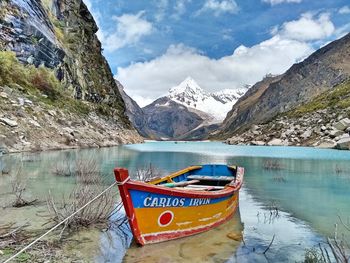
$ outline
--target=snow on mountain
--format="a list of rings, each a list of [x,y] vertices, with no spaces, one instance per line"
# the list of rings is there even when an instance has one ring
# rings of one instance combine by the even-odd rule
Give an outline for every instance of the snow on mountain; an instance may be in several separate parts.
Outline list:
[[[225,104],[226,103],[230,103],[233,101],[235,101],[236,102],[240,97],[244,95],[247,90],[247,88],[243,88],[239,89],[235,89],[237,90],[229,89],[225,89],[211,94],[217,100]]]
[[[205,91],[197,84],[195,80],[190,77],[188,77],[177,86],[170,89],[167,97],[174,101],[179,103],[189,108],[193,108],[204,112],[209,114],[214,117],[215,121],[222,121],[226,116],[227,112],[231,110],[236,101],[248,90],[245,88],[234,90],[228,89],[213,93],[209,93]]]

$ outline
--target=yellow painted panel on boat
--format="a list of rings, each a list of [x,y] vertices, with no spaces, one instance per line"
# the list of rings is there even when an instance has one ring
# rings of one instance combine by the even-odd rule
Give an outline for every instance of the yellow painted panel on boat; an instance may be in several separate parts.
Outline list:
[[[135,208],[135,214],[137,219],[140,232],[144,234],[156,233],[165,231],[184,230],[211,224],[221,219],[225,218],[230,214],[231,214],[238,204],[238,194],[236,194],[232,197],[219,203],[198,206],[182,207],[141,208]],[[161,226],[161,216],[165,213],[172,214],[172,220],[167,226]]]

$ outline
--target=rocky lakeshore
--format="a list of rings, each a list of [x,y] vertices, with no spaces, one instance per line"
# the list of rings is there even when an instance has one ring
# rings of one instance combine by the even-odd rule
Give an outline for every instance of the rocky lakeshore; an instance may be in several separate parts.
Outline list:
[[[252,145],[285,146],[310,146],[324,148],[332,148],[346,150],[350,150],[350,120],[347,116],[347,111],[335,112],[330,109],[324,109],[302,116],[304,117],[293,117],[285,116],[277,118],[267,124],[256,125],[252,125],[250,129],[238,135],[232,137],[226,140],[227,144]]]
[[[66,105],[59,107],[53,106],[46,102],[46,95],[42,94],[26,94],[22,92],[23,88],[19,86],[12,88],[5,86],[0,88],[0,152],[4,153],[8,153],[24,151],[38,151],[54,149],[59,149],[95,147],[105,147],[118,145],[128,143],[137,143],[142,142],[142,137],[137,134],[135,130],[121,122],[116,120],[116,117],[106,116],[100,113],[102,109],[90,102],[66,101]]]

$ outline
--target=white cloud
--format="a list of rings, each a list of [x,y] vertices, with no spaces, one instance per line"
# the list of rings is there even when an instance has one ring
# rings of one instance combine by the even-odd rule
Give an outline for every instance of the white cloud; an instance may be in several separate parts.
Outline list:
[[[344,36],[350,32],[350,23],[348,23],[336,29],[335,33],[333,34],[337,37],[335,38],[340,38]]]
[[[153,27],[152,23],[141,17],[146,13],[143,11],[141,11],[136,14],[124,14],[120,16],[113,16],[112,18],[116,23],[116,27],[114,32],[100,32],[99,37],[103,45],[104,49],[111,52],[126,46],[134,44],[140,41],[141,38],[152,33]]]
[[[133,101],[134,99],[140,107],[144,107],[150,104],[154,101],[154,98],[150,98],[145,96],[142,96],[135,94],[132,95],[127,92],[129,91],[126,91],[128,95],[132,97]]]
[[[149,97],[151,93],[154,98],[160,97],[166,93],[169,88],[176,85],[190,75],[198,82],[201,87],[208,91],[216,91],[224,89],[232,89],[241,87],[245,84],[253,84],[262,78],[268,73],[278,74],[282,73],[286,70],[295,62],[303,58],[312,52],[311,47],[307,44],[292,40],[283,39],[279,36],[275,36],[270,39],[252,47],[239,46],[232,55],[224,57],[218,60],[209,58],[192,48],[187,47],[183,45],[173,45],[169,47],[165,54],[155,59],[148,62],[138,63],[133,64],[125,68],[118,68],[118,73],[116,77],[124,86],[127,93],[132,96],[137,95],[143,97]]]
[[[168,7],[168,0],[159,0],[161,1],[157,1],[156,8],[157,10],[155,14],[155,18],[157,22],[159,22],[163,20],[165,16],[167,7]]]
[[[178,84],[188,76],[193,77],[204,90],[211,91],[239,88],[246,84],[253,84],[260,80],[268,73],[277,74],[283,73],[294,63],[302,60],[313,52],[313,45],[320,45],[346,31],[350,26],[335,30],[334,26],[330,19],[329,14],[324,13],[317,15],[306,13],[297,20],[286,22],[280,26],[273,26],[271,38],[250,47],[242,45],[235,49],[231,55],[216,59],[211,59],[198,50],[181,44],[171,45],[164,54],[150,61],[136,63],[124,68],[118,68],[118,73],[116,77],[124,86],[128,94],[133,97],[154,99],[167,93],[168,89]]]
[[[283,3],[300,3],[303,1],[301,0],[262,0],[263,2],[268,3],[272,5],[275,5]]]
[[[174,12],[172,16],[173,18],[178,19],[184,14],[185,14],[186,10],[186,5],[191,2],[193,1],[191,0],[176,0],[174,7]]]
[[[338,12],[340,13],[338,14],[350,14],[350,7],[348,6],[342,6],[344,7],[340,8]]]
[[[215,12],[213,13],[215,14],[213,15],[218,16],[223,13],[233,13],[231,14],[237,13],[239,9],[237,3],[233,0],[221,0],[223,1],[217,0],[206,0],[203,6],[197,13],[197,15],[199,15],[204,12],[209,11]]]
[[[330,14],[326,13],[322,13],[316,18],[310,13],[304,13],[300,19],[284,23],[280,30],[280,34],[286,38],[303,41],[311,41],[318,40],[326,38],[330,36],[334,33],[335,29],[334,25],[330,19]]]

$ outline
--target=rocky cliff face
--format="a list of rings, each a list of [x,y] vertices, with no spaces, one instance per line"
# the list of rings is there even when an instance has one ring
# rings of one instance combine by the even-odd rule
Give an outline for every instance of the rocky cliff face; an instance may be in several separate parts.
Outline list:
[[[0,17],[2,25],[0,39],[0,45],[2,49],[15,51],[18,58],[21,62],[38,66],[43,64],[47,67],[55,69],[57,76],[75,98],[95,102],[104,102],[117,107],[121,112],[125,109],[122,100],[108,65],[101,53],[101,45],[95,34],[98,29],[85,4],[80,0],[51,0],[45,1],[23,0],[10,0],[1,2],[2,13]]]
[[[291,110],[301,104],[308,102],[323,92],[330,90],[350,77],[350,33],[342,38],[327,45],[314,53],[302,62],[294,65],[282,76],[267,78],[261,82],[256,84],[250,91],[237,102],[227,116],[219,133],[213,136],[224,138],[229,137],[240,129],[246,128],[253,124],[266,122],[278,114]]]
[[[81,0],[47,0],[43,1],[29,0],[7,0],[0,2],[0,51],[13,51],[20,62],[25,65],[42,66],[53,71],[65,95],[80,101],[84,101],[88,104],[91,103],[90,111],[99,110],[103,116],[111,121],[121,129],[126,129],[128,134],[136,140],[138,136],[125,115],[125,106],[108,64],[101,53],[101,44],[95,34],[98,28],[86,6]],[[14,88],[11,83],[7,83],[10,89]],[[123,142],[129,141],[124,137]],[[21,89],[15,88],[16,92]],[[10,91],[6,88],[2,90]]]
[[[126,114],[133,125],[139,133],[141,135],[146,138],[157,138],[157,136],[155,136],[154,131],[152,131],[148,128],[147,121],[147,117],[143,109],[124,91],[124,88],[121,83],[117,80],[115,80],[126,107]]]

